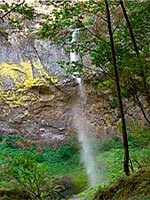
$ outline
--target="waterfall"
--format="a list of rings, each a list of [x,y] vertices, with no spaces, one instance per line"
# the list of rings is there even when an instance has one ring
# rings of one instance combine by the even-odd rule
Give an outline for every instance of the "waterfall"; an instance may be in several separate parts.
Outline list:
[[[79,57],[75,51],[71,52],[70,53],[70,62],[75,62],[79,60]],[[71,43],[75,43],[76,42],[76,38],[79,31],[79,29],[74,29],[76,30],[73,30]],[[75,78],[77,83],[80,84],[81,82],[81,78],[77,76],[80,74],[77,72],[76,72],[73,74],[73,78]]]
[[[81,160],[83,163],[85,167],[88,179],[88,183],[90,187],[91,186],[95,185],[100,181],[96,172],[96,168],[95,157],[96,157],[94,149],[92,143],[96,139],[95,134],[93,131],[95,129],[92,129],[89,121],[86,115],[86,111],[88,110],[87,105],[87,96],[85,88],[80,77],[79,78],[79,74],[75,74],[74,77],[75,78],[77,83],[78,83],[78,95],[75,100],[73,107],[73,122],[76,129],[78,133],[78,139],[81,145]],[[75,52],[71,52],[70,55],[70,61],[73,62],[73,61],[77,61],[78,57],[78,56]],[[75,30],[72,35],[72,42],[75,42],[78,31],[79,30]]]

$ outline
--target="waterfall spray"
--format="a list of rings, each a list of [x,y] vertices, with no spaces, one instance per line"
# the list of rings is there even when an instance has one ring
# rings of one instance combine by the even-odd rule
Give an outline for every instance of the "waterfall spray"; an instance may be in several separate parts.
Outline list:
[[[73,113],[74,117],[73,119],[74,125],[77,130],[78,134],[78,139],[81,145],[81,160],[83,163],[85,167],[88,179],[88,182],[89,186],[92,186],[97,184],[99,180],[98,181],[98,176],[96,172],[95,157],[95,153],[92,145],[92,141],[96,139],[95,134],[91,128],[86,115],[85,111],[87,108],[87,98],[86,91],[83,84],[81,79],[78,74],[73,75],[73,76],[78,84],[78,93],[79,93],[78,97],[77,97],[73,107]],[[70,61],[72,62],[74,61],[78,61],[78,56],[75,52],[71,52],[70,55]],[[76,42],[76,37],[77,35],[79,30],[75,30],[72,35],[72,42]]]

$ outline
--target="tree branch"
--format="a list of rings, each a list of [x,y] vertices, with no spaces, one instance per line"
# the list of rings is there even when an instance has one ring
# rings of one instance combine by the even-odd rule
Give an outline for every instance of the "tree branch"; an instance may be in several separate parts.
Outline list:
[[[103,39],[99,37],[97,37],[99,36],[95,34],[88,28],[85,29],[92,35],[98,39],[102,41],[106,44],[109,45],[108,42],[107,42]]]
[[[138,96],[137,95],[136,93],[135,95],[134,95],[141,110],[144,117],[149,124],[150,126],[150,121],[146,115],[145,111],[144,110],[143,106]]]
[[[19,6],[20,6],[25,3],[25,0],[22,0],[24,1],[20,3],[11,8],[10,10],[0,17],[4,23],[4,19],[3,18],[5,17],[13,11]]]

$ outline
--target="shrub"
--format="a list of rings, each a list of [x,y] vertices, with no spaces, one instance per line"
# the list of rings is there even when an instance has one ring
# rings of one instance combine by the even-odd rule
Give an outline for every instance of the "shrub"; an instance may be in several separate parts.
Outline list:
[[[63,160],[68,160],[70,158],[72,158],[70,157],[74,154],[73,153],[70,148],[71,147],[69,147],[62,145],[62,147],[61,145],[57,151],[58,157]]]
[[[5,143],[6,147],[15,148],[16,148],[14,141],[14,136],[11,136],[11,135],[7,137],[5,141]]]
[[[40,199],[38,200],[47,199],[56,200],[61,199],[61,191],[63,191],[64,187],[63,185],[54,185],[51,178],[48,173],[45,169],[41,164],[37,163],[38,158],[39,158],[38,154],[34,153],[31,153],[27,151],[25,151],[18,154],[12,158],[11,162],[7,165],[3,166],[4,170],[2,175],[4,180],[9,180],[13,185],[14,183],[14,187],[21,188],[21,189],[29,192],[32,197],[32,199]]]
[[[57,153],[54,155],[57,155],[57,158],[62,160],[65,161],[69,160],[73,155],[77,155],[79,152],[79,148],[80,150],[79,144],[77,140],[77,137],[75,136],[71,136],[65,144],[60,146],[56,151],[55,153]]]
[[[119,137],[115,135],[110,135],[112,136],[108,136],[103,139],[99,142],[99,150],[102,151],[108,151],[112,149],[122,148],[122,142]]]
[[[139,128],[131,132],[131,135],[134,137],[141,147],[145,147],[149,145],[150,137],[150,128],[148,127],[146,128]]]

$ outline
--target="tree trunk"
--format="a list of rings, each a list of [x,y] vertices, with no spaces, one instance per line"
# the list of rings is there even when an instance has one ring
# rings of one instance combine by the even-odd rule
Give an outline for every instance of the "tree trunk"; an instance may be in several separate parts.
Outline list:
[[[132,27],[130,20],[127,13],[124,5],[123,0],[120,0],[120,4],[122,9],[122,11],[126,20],[126,21],[129,31],[132,43],[133,43],[134,48],[136,55],[139,59],[140,55],[140,53],[138,48],[136,40]],[[145,91],[145,95],[147,98],[146,97],[147,102],[150,102],[150,95],[149,90],[147,86],[146,80],[142,66],[140,66],[141,72],[142,82],[143,80],[143,86]]]
[[[125,18],[127,23],[130,34],[131,40],[133,44],[134,48],[135,51],[137,56],[139,57],[139,53],[140,55],[139,51],[135,37],[133,31],[132,26],[126,11],[124,4],[122,0],[120,0],[120,4]]]
[[[143,106],[137,94],[134,95],[136,100],[138,104],[145,119],[148,123],[150,126],[150,121],[146,115],[146,114],[144,110]]]
[[[129,170],[129,152],[128,143],[127,134],[125,118],[124,113],[122,100],[120,84],[119,76],[118,71],[116,60],[116,54],[114,44],[113,34],[112,31],[110,15],[109,5],[107,1],[108,0],[105,0],[106,10],[107,17],[107,21],[109,33],[110,41],[111,45],[112,59],[115,75],[116,86],[117,88],[117,92],[119,104],[120,113],[121,117],[122,127],[123,143],[124,149],[124,171],[127,176],[129,176],[130,171]]]

